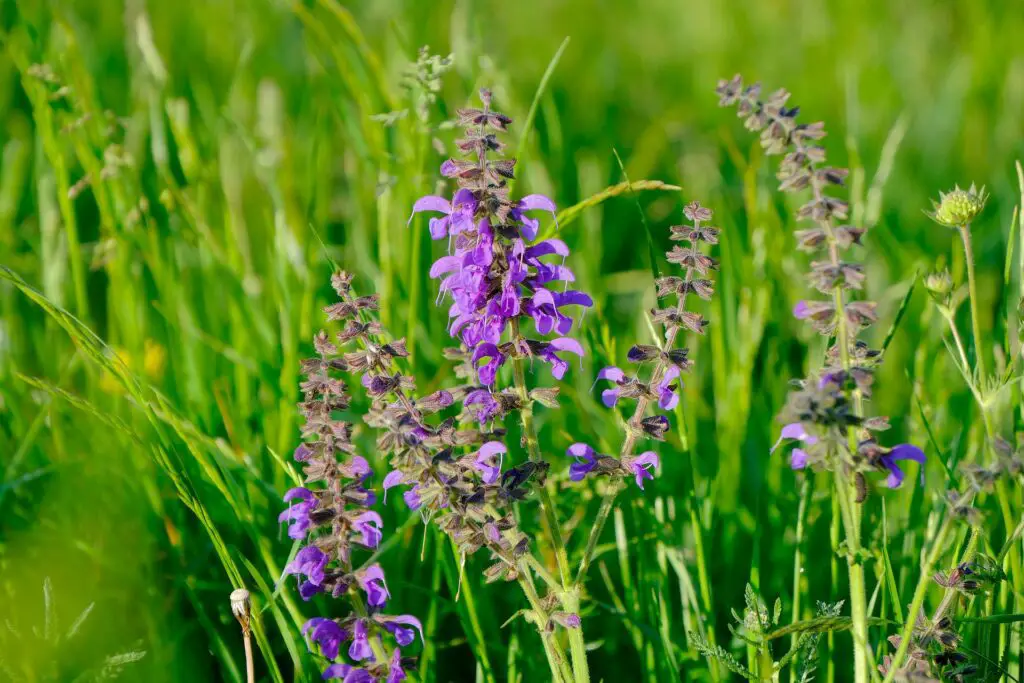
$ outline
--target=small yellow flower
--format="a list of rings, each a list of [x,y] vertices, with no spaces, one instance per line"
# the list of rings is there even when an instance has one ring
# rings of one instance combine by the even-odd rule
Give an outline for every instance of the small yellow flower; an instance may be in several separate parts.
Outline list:
[[[984,208],[988,198],[984,186],[979,191],[973,183],[968,190],[963,190],[957,185],[953,191],[946,193],[940,192],[940,202],[933,202],[933,211],[928,214],[932,219],[942,225],[953,228],[957,228],[969,225],[981,212]]]

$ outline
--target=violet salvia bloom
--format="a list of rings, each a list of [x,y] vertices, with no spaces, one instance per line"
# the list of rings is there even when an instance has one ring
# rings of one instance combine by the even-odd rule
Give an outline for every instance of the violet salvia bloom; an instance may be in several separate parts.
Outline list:
[[[379,324],[362,322],[363,313],[377,309],[376,297],[350,297],[350,278],[342,273],[331,280],[341,300],[325,309],[329,321],[345,321],[345,327],[337,336],[337,343],[321,330],[313,340],[318,357],[302,361],[302,402],[298,405],[306,421],[301,431],[307,440],[294,451],[295,460],[303,464],[306,485],[288,490],[283,499],[292,503],[278,518],[289,523],[288,537],[306,542],[283,572],[299,578],[299,594],[305,601],[322,592],[348,601],[352,613],[340,620],[314,616],[302,627],[305,638],[328,660],[338,660],[345,642],[350,660],[364,663],[359,667],[339,660],[329,665],[323,673],[323,679],[339,678],[347,682],[379,683],[388,680],[402,680],[413,661],[402,658],[394,631],[384,624],[403,623],[413,617],[390,617],[381,612],[390,597],[382,568],[377,564],[361,567],[353,564],[353,553],[360,548],[373,549],[381,545],[383,525],[380,515],[368,508],[376,502],[376,494],[366,486],[372,472],[366,459],[355,453],[351,425],[333,416],[350,405],[345,385],[335,374],[346,370],[365,371],[380,364],[382,359],[404,356],[405,344],[368,345],[356,352],[339,355],[339,345],[365,339],[379,333]],[[383,394],[408,384],[408,380],[397,373],[386,375],[364,374],[372,380],[364,384],[371,394]],[[451,404],[451,397],[438,394],[429,399],[437,405]],[[402,636],[403,646],[412,641]]]
[[[618,458],[597,453],[592,447],[584,443],[574,443],[566,452],[577,461],[570,465],[569,474],[570,481],[581,481],[589,475],[602,475],[621,478],[633,476],[638,487],[643,491],[645,479],[653,479],[653,469],[659,465],[658,455],[651,450],[636,456],[629,455]]]
[[[458,122],[467,132],[456,144],[467,158],[445,161],[441,173],[456,180],[458,187],[451,202],[435,195],[422,198],[413,206],[413,213],[430,210],[444,215],[430,220],[431,235],[436,239],[450,238],[454,250],[434,263],[429,276],[440,280],[439,295],[451,298],[449,332],[474,353],[474,363],[487,359],[478,369],[479,383],[491,387],[499,370],[509,358],[530,356],[551,364],[554,376],[561,379],[569,365],[557,353],[562,350],[582,356],[582,347],[566,338],[576,323],[568,309],[592,307],[592,299],[585,293],[567,289],[576,277],[564,263],[570,252],[566,244],[558,239],[536,241],[540,224],[534,212],[545,212],[555,216],[555,203],[543,195],[532,194],[515,201],[510,198],[507,181],[514,177],[514,160],[497,157],[505,146],[496,135],[508,129],[510,118],[491,110],[491,94],[481,90],[482,109],[460,109]],[[559,336],[548,344],[500,344],[512,321],[531,319],[538,336]]]
[[[877,320],[875,303],[851,298],[865,286],[864,265],[849,259],[850,248],[861,243],[865,229],[845,223],[849,216],[849,203],[830,192],[843,186],[849,170],[827,165],[825,150],[819,141],[826,135],[823,123],[797,123],[798,107],[788,107],[789,93],[780,89],[762,99],[760,84],[745,86],[738,75],[729,81],[720,81],[717,90],[721,105],[735,105],[747,128],[761,133],[761,143],[767,155],[783,155],[777,175],[782,193],[810,190],[811,197],[797,212],[797,219],[809,222],[812,227],[795,232],[797,248],[823,256],[811,263],[807,281],[822,297],[817,300],[801,300],[793,308],[794,317],[809,322],[820,334],[836,337],[828,352],[828,365],[819,374],[804,381],[801,389],[792,393],[782,420],[787,423],[801,422],[819,441],[793,453],[790,464],[802,467],[810,465],[851,474],[857,481],[859,498],[865,471],[888,471],[887,484],[893,489],[903,481],[902,471],[894,464],[899,455],[919,460],[920,449],[905,444],[891,450],[878,445],[874,433],[888,427],[885,418],[868,418],[864,413],[863,398],[871,395],[874,368],[881,355],[858,339],[858,334]],[[822,399],[840,410],[832,411],[811,404]]]

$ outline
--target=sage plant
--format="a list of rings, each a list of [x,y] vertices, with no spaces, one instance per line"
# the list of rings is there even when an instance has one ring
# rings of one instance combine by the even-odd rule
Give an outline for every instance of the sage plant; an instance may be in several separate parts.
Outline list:
[[[881,356],[858,337],[878,319],[875,303],[852,298],[864,286],[864,266],[850,258],[854,247],[861,244],[864,228],[848,224],[849,204],[831,192],[843,186],[849,170],[828,165],[824,148],[820,143],[825,134],[824,123],[798,123],[799,107],[788,106],[789,92],[780,89],[762,98],[760,84],[745,85],[739,75],[719,82],[717,92],[722,106],[735,105],[747,129],[758,133],[766,155],[783,157],[777,172],[780,192],[809,194],[810,198],[796,212],[796,218],[812,225],[795,233],[798,248],[819,256],[810,263],[809,283],[822,298],[798,302],[793,315],[808,322],[821,334],[834,339],[828,349],[826,366],[807,378],[788,397],[781,437],[801,442],[789,457],[792,469],[809,468],[832,471],[845,537],[855,663],[855,682],[867,683],[872,665],[868,635],[867,597],[864,574],[865,551],[861,541],[861,504],[869,492],[868,474],[880,471],[886,473],[888,486],[895,488],[905,480],[899,461],[912,460],[924,465],[924,452],[908,443],[891,448],[881,445],[875,436],[889,426],[885,418],[868,416],[866,404],[871,395],[874,369]]]
[[[377,549],[382,538],[382,519],[372,508],[377,496],[367,485],[372,473],[368,460],[358,454],[351,438],[353,425],[335,418],[335,413],[349,408],[350,396],[339,374],[349,370],[364,373],[364,385],[373,386],[391,381],[399,385],[406,381],[400,377],[384,380],[368,372],[380,364],[364,351],[341,355],[339,347],[357,342],[366,345],[377,329],[376,323],[362,323],[362,314],[379,306],[376,297],[350,297],[350,277],[341,273],[331,280],[340,301],[325,308],[328,321],[345,321],[345,327],[334,339],[321,329],[313,340],[317,356],[303,361],[302,402],[298,405],[305,421],[301,432],[305,440],[295,449],[294,458],[303,465],[306,486],[291,488],[283,497],[293,504],[281,513],[279,521],[289,523],[288,537],[305,543],[285,569],[285,574],[299,577],[298,591],[304,601],[322,593],[346,601],[349,613],[342,617],[312,617],[302,628],[303,634],[319,647],[319,652],[328,662],[322,677],[341,679],[348,683],[399,683],[416,661],[403,656],[402,648],[412,645],[421,623],[412,615],[389,615],[383,611],[390,596],[381,565],[355,563],[355,552]],[[378,350],[378,356],[402,355],[401,344]],[[347,659],[341,657],[343,643],[348,643]]]

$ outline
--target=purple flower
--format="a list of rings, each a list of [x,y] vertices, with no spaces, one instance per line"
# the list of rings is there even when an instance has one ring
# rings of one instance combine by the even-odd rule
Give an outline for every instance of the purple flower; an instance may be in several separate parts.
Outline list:
[[[472,356],[472,361],[477,370],[478,378],[480,382],[486,386],[493,385],[498,371],[504,363],[506,357],[498,348],[494,343],[481,343],[475,350]],[[483,366],[478,365],[481,359],[489,359]]]
[[[323,673],[322,680],[335,679],[342,679],[344,683],[374,683],[374,677],[365,669],[353,667],[350,665],[342,663],[335,663],[328,667]]]
[[[919,448],[910,444],[901,444],[894,447],[880,458],[880,462],[890,473],[887,479],[887,486],[892,489],[900,487],[905,477],[904,471],[895,463],[901,460],[912,460],[918,462],[922,467],[925,463],[925,453]],[[922,469],[921,476],[923,482],[924,473]]]
[[[307,576],[309,583],[318,586],[323,583],[325,575],[324,571],[329,559],[328,555],[319,548],[313,545],[305,547],[298,551],[292,562],[285,567],[284,574],[289,575],[293,574]]]
[[[775,451],[784,439],[791,439],[800,441],[809,446],[814,444],[818,441],[817,437],[807,433],[801,422],[787,424],[783,426],[779,438],[770,450],[770,454]],[[808,458],[808,454],[801,448],[794,448],[790,456],[790,463],[791,469],[796,470],[803,469],[807,466]]]
[[[526,310],[533,317],[537,332],[542,335],[547,335],[553,332],[563,335],[570,333],[573,323],[573,318],[567,316],[557,309],[563,306],[576,305],[590,308],[594,302],[588,294],[574,290],[562,292],[552,292],[543,288],[536,291],[527,305]]]
[[[348,640],[348,634],[334,620],[320,617],[314,617],[307,621],[302,628],[302,633],[312,641],[319,644],[322,655],[329,660],[337,659],[341,642]]]
[[[422,506],[422,501],[419,495],[419,484],[416,484],[409,490],[403,493],[403,498],[408,508],[413,511],[417,510],[418,508]]]
[[[597,467],[597,463],[596,454],[593,448],[584,443],[574,443],[567,450],[568,454],[577,459],[577,461],[570,465],[570,481],[580,481],[584,479],[586,475]]]
[[[387,491],[395,486],[402,484],[404,481],[404,474],[399,470],[393,470],[386,475],[382,483],[382,487],[384,492],[384,500],[386,504]]]
[[[375,615],[373,618],[395,637],[396,642],[403,647],[407,646],[413,642],[418,631],[421,641],[423,641],[423,635],[421,623],[416,617],[409,615],[400,615],[396,616],[386,615]]]
[[[795,305],[792,312],[795,318],[801,320],[808,318],[812,313],[805,300],[800,300]]]
[[[607,380],[614,382],[617,386],[602,391],[602,401],[606,406],[610,408],[615,406],[619,397],[621,386],[626,383],[626,377],[623,370],[615,366],[607,366],[599,371],[596,381]]]
[[[539,221],[525,216],[523,211],[542,210],[550,212],[553,218],[557,221],[556,206],[553,201],[544,195],[532,194],[524,197],[512,208],[511,215],[513,220],[521,222],[521,233],[526,239],[531,241],[536,238],[539,228]]]
[[[382,540],[382,520],[379,514],[373,511],[368,510],[356,516],[352,521],[352,527],[356,532],[360,534],[360,543],[364,546],[370,548],[377,548]]]
[[[501,465],[502,459],[501,455],[507,452],[507,448],[503,443],[496,441],[489,441],[482,445],[473,461],[473,467],[482,473],[482,481],[486,484],[493,484],[497,481],[501,474]],[[494,463],[496,456],[498,463]]]
[[[359,619],[354,622],[352,642],[347,653],[351,659],[358,662],[367,659],[373,659],[373,655],[372,648],[369,643],[367,625],[365,619]]]
[[[288,531],[288,536],[293,539],[302,539],[311,525],[309,513],[318,506],[318,501],[312,491],[303,487],[295,487],[286,492],[283,500],[288,501],[298,498],[300,502],[294,504],[282,512],[278,518],[279,522],[292,521]]]
[[[490,421],[500,413],[500,404],[490,391],[486,389],[476,389],[468,393],[463,400],[463,405],[467,407],[472,406],[480,406],[472,410],[478,421],[482,424]]]
[[[306,443],[301,443],[295,450],[293,454],[294,459],[299,462],[307,462],[314,452]]]
[[[399,683],[407,678],[407,676],[402,666],[401,653],[401,649],[396,647],[392,655],[388,676],[385,683]]]
[[[644,489],[644,479],[653,479],[653,475],[652,471],[659,465],[659,459],[656,453],[652,451],[647,451],[638,456],[626,459],[627,468],[634,474],[637,486],[642,490]]]
[[[557,355],[557,352],[568,352],[577,355],[582,359],[584,351],[581,345],[576,341],[567,337],[561,337],[551,341],[539,354],[542,360],[552,365],[552,374],[555,379],[561,380],[564,376],[569,367],[569,363]]]
[[[361,588],[367,595],[368,604],[373,607],[383,607],[390,596],[386,586],[384,574],[379,564],[375,564],[354,573],[358,583]]]
[[[455,193],[452,202],[438,196],[424,196],[415,202],[409,224],[417,212],[428,211],[443,212],[444,218],[431,218],[429,222],[429,230],[433,239],[438,240],[450,235],[454,235],[473,228],[473,219],[476,209],[476,201],[472,192],[466,189],[460,189]]]
[[[348,462],[341,466],[339,470],[342,475],[348,478],[361,481],[370,475],[372,471],[366,459],[358,455],[353,455]]]
[[[673,382],[680,376],[680,368],[674,364],[667,367],[658,386],[658,404],[661,409],[666,411],[673,410],[678,403],[679,397],[673,386]]]

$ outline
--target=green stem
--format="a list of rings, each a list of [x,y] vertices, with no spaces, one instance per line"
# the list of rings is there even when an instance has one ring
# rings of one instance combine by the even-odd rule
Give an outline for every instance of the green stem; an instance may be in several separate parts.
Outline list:
[[[550,490],[553,483],[549,482],[537,489],[547,533],[553,546],[562,587],[561,600],[565,611],[579,615],[578,587],[572,581],[567,555]],[[518,357],[513,360],[514,386],[518,392],[522,404],[520,412],[524,440],[526,441],[529,458],[534,462],[542,462],[537,434],[533,419],[533,408],[526,383],[523,359]],[[589,683],[590,679],[582,626],[567,629],[570,642],[573,678],[578,683]],[[513,344],[518,348],[523,341],[518,319],[512,319]]]
[[[963,225],[959,229],[963,243],[968,275],[969,298],[977,368],[979,377],[983,387],[987,376],[985,366],[980,324],[974,259],[970,229],[970,225]]]

